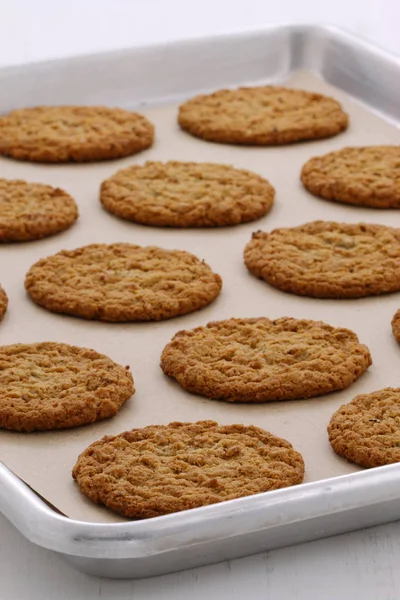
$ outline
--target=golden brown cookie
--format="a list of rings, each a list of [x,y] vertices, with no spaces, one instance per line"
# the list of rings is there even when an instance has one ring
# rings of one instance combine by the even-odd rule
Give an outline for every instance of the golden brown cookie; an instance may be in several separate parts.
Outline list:
[[[356,335],[350,330],[332,327],[320,321],[300,320],[289,318],[282,318],[273,321],[267,318],[233,319],[211,322],[207,326],[178,332],[164,349],[161,358],[161,367],[165,374],[175,378],[185,390],[211,398],[240,402],[258,402],[307,398],[346,388],[357,379],[372,363],[368,348],[360,343]]]
[[[288,88],[271,86],[219,90],[211,94],[194,97],[180,106],[178,120],[181,128],[193,135],[214,142],[251,145],[275,145],[328,137],[335,135],[346,129],[348,125],[348,117],[337,101],[320,94]]]
[[[12,180],[0,179],[0,242],[14,242],[34,240],[43,238],[60,232],[70,227],[78,217],[78,211],[75,201],[63,190],[46,185],[26,182],[21,180]]]
[[[188,252],[176,250],[167,250],[156,247],[142,247],[130,244],[117,243],[113,244],[94,244],[73,250],[64,250],[52,256],[40,260],[30,268],[25,281],[25,286],[32,300],[48,310],[101,321],[143,321],[167,319],[192,312],[206,306],[219,295],[223,281],[207,264]]]
[[[20,160],[49,163],[60,162],[82,162],[97,161],[120,158],[134,154],[153,145],[154,127],[145,117],[137,113],[116,108],[97,106],[41,106],[39,107],[15,110],[0,118],[0,154]]]
[[[165,163],[157,162],[148,162],[143,165],[134,165],[118,172],[101,185],[100,200],[104,207],[110,212],[121,218],[152,226],[191,227],[228,226],[255,220],[265,215],[270,209],[273,203],[275,192],[272,186],[265,179],[249,171],[219,164],[170,161]]]
[[[73,471],[73,476],[76,480],[82,493],[98,504],[102,504],[125,517],[134,518],[149,518],[238,498],[302,483],[304,473],[304,460],[290,443],[254,426],[234,425],[219,426],[215,421],[200,421],[196,423],[173,422],[168,425],[156,425],[130,431],[112,437],[108,436],[90,445],[79,457]]]
[[[33,344],[18,344],[0,347],[0,428],[24,432],[68,428],[90,423],[114,416],[120,408],[134,393],[133,379],[128,367],[122,367],[106,356],[92,350],[53,342],[44,342]]]
[[[329,440],[335,452],[341,456],[363,467],[375,467],[393,463],[400,462],[400,388],[386,388],[375,392],[356,396],[351,402],[340,407],[331,418],[328,428]]]
[[[0,284],[0,320],[3,318],[8,306],[8,298],[4,290]]]
[[[391,324],[392,326],[392,331],[394,336],[396,340],[400,343],[400,310],[398,310],[393,317]]]
[[[280,290],[295,294],[320,298],[358,298],[382,294],[400,290],[400,229],[370,224],[350,224],[320,221],[315,221],[298,227],[277,229],[269,233],[259,231],[253,234],[252,240],[246,246],[244,256],[246,266],[255,276],[263,279]]]
[[[303,167],[301,174],[301,179],[305,187],[312,193],[323,198],[360,206],[379,208],[400,208],[400,146],[371,146],[369,147],[349,147],[318,157],[310,159]]]

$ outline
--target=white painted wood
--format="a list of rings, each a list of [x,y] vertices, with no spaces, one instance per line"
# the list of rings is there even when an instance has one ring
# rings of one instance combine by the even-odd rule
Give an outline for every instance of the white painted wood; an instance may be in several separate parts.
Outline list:
[[[398,600],[400,596],[400,522],[316,542],[148,580],[132,581],[100,580],[77,572],[55,555],[29,543],[0,515],[0,600],[90,600],[100,598],[118,600],[225,600],[388,600]],[[329,22],[346,27],[400,54],[400,37],[397,32],[400,19],[400,1],[394,0],[337,0],[330,3],[317,0],[280,0],[274,3],[263,0],[202,0],[196,4],[186,0],[148,0],[141,2],[130,0],[69,0],[63,3],[52,0],[0,0],[0,66],[129,46],[151,42],[230,31],[259,26],[271,22]]]

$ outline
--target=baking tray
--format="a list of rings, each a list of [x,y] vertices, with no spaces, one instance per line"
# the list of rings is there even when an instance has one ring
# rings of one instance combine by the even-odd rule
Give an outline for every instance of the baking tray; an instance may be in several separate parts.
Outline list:
[[[318,317],[334,325],[350,326],[354,318],[360,339],[369,345],[378,368],[367,374],[349,390],[322,400],[238,408],[202,399],[195,400],[171,382],[161,381],[167,394],[176,397],[181,411],[156,411],[129,422],[125,407],[115,419],[93,426],[91,438],[141,425],[140,418],[152,422],[203,418],[259,424],[267,413],[272,432],[283,435],[307,456],[308,484],[140,522],[104,522],[112,518],[79,497],[82,508],[78,518],[68,518],[61,513],[74,515],[51,488],[52,472],[45,473],[49,486],[45,491],[34,482],[43,475],[38,452],[57,452],[59,435],[64,436],[65,455],[75,436],[86,436],[87,428],[64,433],[31,435],[32,445],[24,455],[24,438],[5,431],[0,435],[0,506],[2,513],[32,542],[56,552],[85,572],[108,577],[145,577],[232,558],[386,522],[400,518],[400,464],[362,472],[332,454],[332,477],[324,478],[319,467],[319,451],[329,452],[326,434],[319,426],[317,443],[302,450],[301,419],[289,423],[290,434],[285,435],[288,419],[283,419],[284,411],[316,412],[327,422],[333,407],[351,399],[356,393],[398,383],[395,369],[385,370],[386,356],[377,356],[375,341],[396,356],[397,347],[390,337],[390,317],[398,302],[396,295],[353,302],[354,310],[349,311],[348,304],[288,297],[247,275],[240,259],[244,239],[249,239],[251,230],[305,222],[300,210],[279,216],[284,203],[282,187],[277,186],[277,203],[270,217],[232,230],[190,233],[190,242],[180,234],[132,225],[102,214],[103,223],[112,232],[113,240],[154,243],[160,238],[159,245],[187,249],[205,257],[226,281],[218,239],[240,235],[235,260],[251,292],[246,298],[248,304],[240,306],[240,288],[226,289],[216,303],[198,313],[159,324],[105,325],[54,315],[37,308],[25,298],[21,283],[25,266],[64,247],[74,248],[86,226],[87,241],[109,241],[89,223],[90,210],[99,209],[96,189],[89,183],[80,190],[81,222],[66,233],[40,242],[0,248],[0,278],[10,295],[10,313],[0,327],[0,343],[43,340],[42,329],[52,328],[52,339],[91,346],[122,362],[126,341],[151,326],[158,340],[152,356],[152,370],[142,372],[132,361],[134,379],[139,379],[138,392],[131,402],[146,401],[145,377],[163,378],[154,359],[175,331],[229,316],[254,316],[259,307],[251,298],[265,298],[264,316]],[[326,89],[334,85],[333,96],[352,104],[360,126],[358,143],[399,143],[400,102],[400,60],[334,27],[283,25],[250,32],[5,69],[0,72],[0,113],[25,105],[75,103],[118,105],[142,110],[150,116],[198,92],[232,85],[286,81],[305,88],[308,76],[297,72],[313,73],[307,87]],[[48,166],[44,178],[42,166],[0,160],[1,176],[14,176],[61,185],[76,196],[77,179],[85,180],[88,168],[97,182],[131,162],[186,157],[169,155],[166,146],[156,144],[152,150],[132,158],[93,166]],[[400,220],[395,212],[356,209],[307,198],[316,218],[393,223]],[[200,158],[206,147],[211,160],[248,167],[272,156],[276,149],[240,149],[190,140],[190,144],[198,144]],[[287,156],[301,148],[297,168],[310,156],[347,145],[350,138],[339,137],[278,150]],[[179,134],[170,108],[168,126],[156,129],[161,141]],[[368,321],[375,307],[386,314],[364,333],[360,323]],[[21,446],[23,461],[12,464],[12,447]],[[282,303],[281,314],[271,314],[270,304]],[[372,120],[370,110],[392,125]],[[100,330],[104,333],[103,348],[96,336]],[[14,258],[18,266],[14,274],[9,265]],[[243,418],[229,418],[238,409]],[[267,176],[269,169],[253,168]],[[296,193],[305,195],[300,186]],[[30,484],[29,488],[15,473]]]

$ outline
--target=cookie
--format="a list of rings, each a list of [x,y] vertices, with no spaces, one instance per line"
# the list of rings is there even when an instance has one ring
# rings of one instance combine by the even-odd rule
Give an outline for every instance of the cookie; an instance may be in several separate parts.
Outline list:
[[[369,147],[349,147],[318,157],[310,159],[303,167],[301,174],[301,180],[308,191],[315,195],[326,199],[359,206],[378,208],[400,208],[400,146],[371,146]]]
[[[190,134],[208,141],[234,144],[255,145],[278,145],[333,136],[348,128],[348,117],[338,102],[331,98],[315,93],[282,87],[264,86],[220,90],[211,94],[194,97],[180,106],[178,120],[180,127]]]
[[[68,428],[91,423],[103,419],[115,416],[119,409],[134,393],[133,379],[128,367],[122,367],[106,356],[92,350],[53,342],[44,342],[33,344],[18,344],[0,347],[0,428],[23,432]]]
[[[375,392],[356,396],[351,402],[340,407],[331,418],[328,428],[329,440],[334,451],[341,456],[363,467],[375,467],[393,463],[400,462],[400,388],[386,388]]]
[[[263,279],[273,286],[283,291],[299,295],[320,298],[359,298],[393,292],[400,290],[400,230],[382,225],[362,224],[350,224],[320,221],[316,221],[297,227],[277,229],[269,233],[259,231],[253,234],[252,240],[247,244],[244,254],[245,264],[252,274]]]
[[[80,162],[99,161],[120,158],[134,154],[151,146],[154,138],[154,127],[144,116],[137,113],[116,108],[97,106],[41,106],[37,107],[15,110],[0,118],[0,154],[20,160],[49,163]]]
[[[25,287],[33,301],[50,311],[103,321],[145,321],[166,319],[189,313],[204,307],[214,300],[219,294],[222,286],[222,280],[207,264],[188,252],[176,250],[167,250],[156,247],[142,247],[130,244],[117,243],[113,244],[93,244],[73,250],[64,250],[52,256],[40,260],[31,267],[25,279]]]
[[[394,336],[396,340],[400,343],[400,310],[398,310],[393,317],[391,324],[392,326],[392,331]]]
[[[166,163],[156,162],[147,162],[143,166],[135,165],[120,171],[101,184],[100,201],[108,211],[121,218],[148,225],[178,227],[202,227],[235,225],[257,219],[267,214],[273,203],[275,192],[273,188],[265,179],[249,171],[218,164],[170,161]]]
[[[8,306],[8,298],[4,290],[0,284],[0,320],[3,318]]]
[[[267,318],[233,319],[212,322],[205,326],[178,332],[164,349],[161,358],[161,367],[165,374],[176,379],[185,390],[210,398],[238,402],[259,402],[308,398],[346,388],[361,376],[372,363],[368,348],[360,343],[356,335],[350,330],[333,327],[322,322],[289,318],[273,320]]]
[[[16,242],[36,240],[58,233],[70,227],[78,217],[78,211],[75,201],[63,190],[46,185],[26,182],[21,180],[12,180],[0,179],[0,242]]]
[[[213,421],[201,421],[194,423],[173,422],[168,425],[155,425],[129,431],[116,436],[107,436],[89,446],[79,457],[72,473],[82,493],[98,504],[102,504],[125,517],[142,519],[154,517],[282,488],[301,483],[304,475],[304,462],[301,454],[294,450],[290,443],[258,427],[239,425],[219,425]]]

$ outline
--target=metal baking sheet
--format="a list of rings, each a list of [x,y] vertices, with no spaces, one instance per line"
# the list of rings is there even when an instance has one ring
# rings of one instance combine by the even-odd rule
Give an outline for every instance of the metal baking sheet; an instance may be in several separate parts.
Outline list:
[[[45,182],[63,187],[77,199],[81,214],[78,224],[63,234],[33,243],[0,248],[0,280],[10,296],[9,312],[0,326],[0,343],[29,342],[51,339],[94,348],[131,367],[138,391],[116,418],[99,424],[63,432],[23,435],[0,431],[0,498],[0,509],[30,540],[65,555],[69,560],[87,572],[119,577],[137,577],[158,574],[344,531],[400,517],[399,465],[362,472],[334,455],[327,441],[326,426],[332,411],[358,393],[398,384],[396,370],[400,352],[390,333],[390,318],[399,306],[399,295],[350,301],[315,300],[282,294],[247,274],[241,253],[253,230],[298,224],[315,219],[375,222],[400,226],[399,212],[362,209],[326,202],[309,196],[299,183],[300,167],[309,157],[348,145],[400,142],[399,128],[400,61],[335,29],[303,26],[270,27],[264,31],[43,64],[0,72],[0,85],[8,91],[0,99],[0,112],[19,106],[47,103],[91,103],[138,107],[156,124],[156,144],[149,151],[123,160],[91,165],[42,166],[0,159],[0,176]],[[258,425],[290,440],[306,460],[306,484],[292,488],[141,522],[127,522],[82,498],[69,474],[79,452],[96,438],[146,424],[207,418]],[[162,348],[177,330],[232,316],[260,316],[322,319],[333,325],[351,327],[370,348],[375,363],[359,381],[346,391],[306,401],[237,406],[189,395],[163,375],[158,365]],[[225,280],[221,298],[202,311],[161,323],[125,324],[103,324],[50,314],[31,303],[23,290],[24,273],[35,260],[64,248],[73,248],[87,243],[121,241],[186,249],[204,258]],[[259,221],[235,228],[183,231],[144,227],[118,220],[102,210],[98,201],[99,182],[120,168],[147,160],[170,159],[222,162],[253,170],[267,177],[277,189],[276,203],[271,213]],[[278,148],[240,148],[201,142],[180,131],[176,123],[176,102],[197,92],[232,85],[275,81],[327,93],[340,100],[352,118],[349,131],[332,139]],[[16,474],[58,511],[50,508],[17,478]]]

